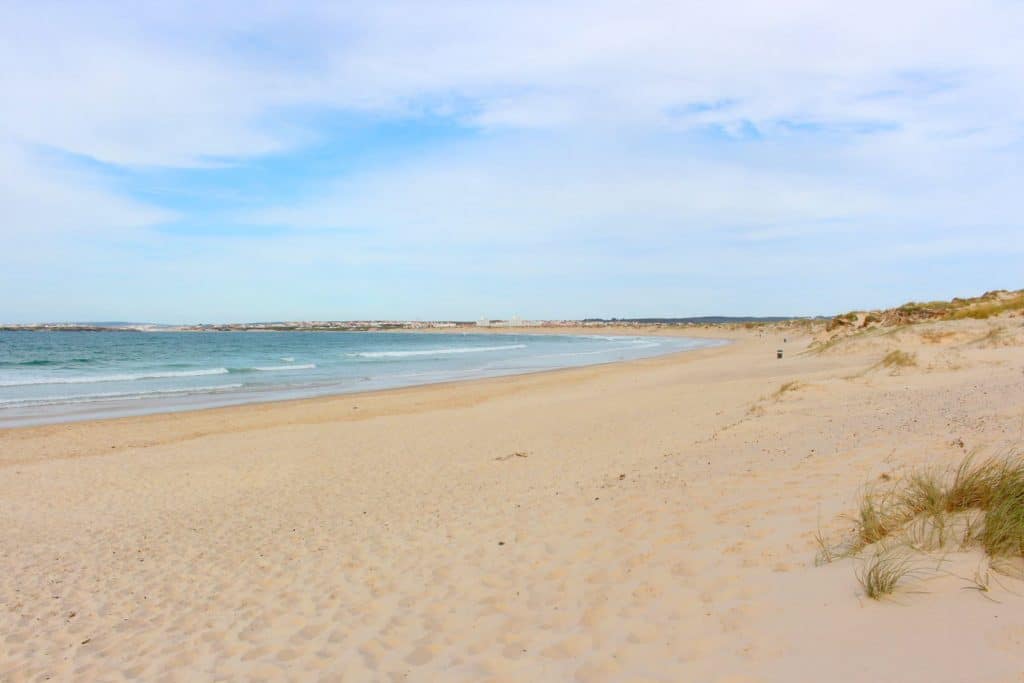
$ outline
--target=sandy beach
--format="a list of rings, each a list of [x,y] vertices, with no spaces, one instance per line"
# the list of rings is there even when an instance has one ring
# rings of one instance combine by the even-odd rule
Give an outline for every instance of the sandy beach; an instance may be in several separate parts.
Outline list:
[[[1024,581],[1000,576],[986,593],[967,589],[985,557],[977,550],[950,550],[884,601],[866,599],[856,577],[859,559],[843,559],[816,567],[816,533],[841,537],[862,486],[924,464],[955,465],[969,452],[999,454],[1024,444],[1024,327],[1019,317],[920,324],[808,352],[811,336],[788,328],[685,330],[686,335],[732,339],[727,346],[617,364],[356,395],[0,431],[0,680],[7,681],[715,681],[1024,681]],[[912,362],[891,368],[879,363],[893,349],[911,354]]]

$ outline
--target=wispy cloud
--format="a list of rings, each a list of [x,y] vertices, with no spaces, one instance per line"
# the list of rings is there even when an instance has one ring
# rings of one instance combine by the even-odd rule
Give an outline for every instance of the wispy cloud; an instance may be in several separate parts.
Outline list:
[[[0,86],[6,97],[0,128],[0,166],[5,178],[0,286],[17,289],[32,265],[48,264],[49,279],[32,270],[41,293],[68,274],[99,317],[107,297],[134,297],[135,318],[237,311],[237,317],[262,317],[273,287],[286,289],[297,314],[476,315],[487,299],[449,271],[460,266],[521,293],[520,312],[625,314],[622,291],[666,314],[718,310],[707,301],[709,277],[722,292],[743,288],[715,277],[725,271],[765,278],[769,268],[796,310],[831,310],[856,297],[896,300],[919,289],[1010,285],[1020,271],[999,254],[1020,250],[1024,139],[1024,7],[1018,2],[863,3],[844,6],[789,0],[777,3],[574,2],[420,3],[196,3],[122,4],[6,3],[0,11]],[[826,261],[835,275],[853,278],[868,264],[886,270],[875,287],[824,282],[810,291],[799,280]],[[193,271],[217,285],[181,305],[153,292]],[[0,310],[0,317],[45,316],[66,303],[45,295]],[[77,260],[87,253],[111,277],[145,284],[117,293]],[[722,298],[767,311],[777,302],[756,300],[765,287],[751,281],[747,295]],[[360,301],[331,302],[312,292],[342,286],[365,293]],[[934,265],[956,252],[962,259],[945,278]],[[259,282],[260,268],[276,268],[288,282]],[[394,282],[441,283],[399,291]],[[337,118],[359,119],[363,127],[337,127]],[[42,233],[50,242],[44,252],[33,245]],[[459,134],[436,136],[438,122]]]

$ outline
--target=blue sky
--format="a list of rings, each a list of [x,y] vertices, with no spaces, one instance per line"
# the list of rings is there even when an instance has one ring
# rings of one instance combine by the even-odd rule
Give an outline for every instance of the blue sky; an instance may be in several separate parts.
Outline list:
[[[1015,2],[697,2],[0,3],[0,174],[0,242],[0,321],[139,320],[182,322],[287,319],[542,317],[816,314],[1024,286],[1024,3]]]

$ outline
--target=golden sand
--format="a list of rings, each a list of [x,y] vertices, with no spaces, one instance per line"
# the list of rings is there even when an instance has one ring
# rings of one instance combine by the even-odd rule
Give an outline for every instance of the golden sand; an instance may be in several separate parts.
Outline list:
[[[963,589],[983,558],[976,552],[948,552],[940,571],[929,572],[884,602],[867,600],[855,579],[856,559],[815,567],[815,532],[842,535],[860,485],[920,463],[957,463],[972,448],[992,453],[1024,442],[1024,342],[1020,319],[937,323],[851,340],[819,354],[801,353],[812,339],[780,331],[686,332],[734,339],[730,346],[606,366],[375,393],[133,418],[0,431],[0,680],[295,681],[1019,681],[1024,667],[1024,582],[1000,578],[987,594]],[[913,365],[885,367],[878,362],[895,348],[914,355]],[[1007,332],[986,338],[994,325]]]

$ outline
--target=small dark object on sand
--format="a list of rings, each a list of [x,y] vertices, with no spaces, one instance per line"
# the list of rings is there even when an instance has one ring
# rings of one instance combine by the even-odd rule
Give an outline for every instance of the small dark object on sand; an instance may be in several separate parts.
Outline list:
[[[499,456],[494,459],[500,461],[504,461],[509,460],[513,458],[527,458],[529,453],[521,452],[516,452],[503,456]]]

